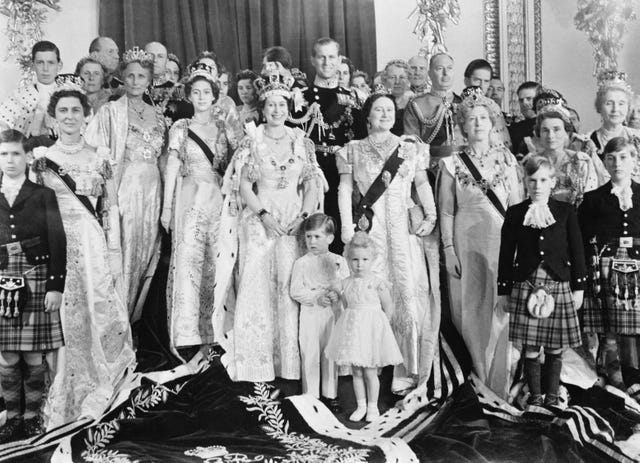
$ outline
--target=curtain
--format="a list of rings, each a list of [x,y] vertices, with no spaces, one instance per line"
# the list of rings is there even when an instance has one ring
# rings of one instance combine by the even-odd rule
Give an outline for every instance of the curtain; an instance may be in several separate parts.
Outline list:
[[[306,72],[310,78],[313,74],[310,59],[312,45],[317,38],[326,36],[334,38],[340,44],[342,53],[353,61],[355,66],[372,74],[376,69],[376,46],[374,0],[100,0],[99,34],[113,38],[123,51],[137,45],[141,47],[149,41],[160,41],[185,64],[191,62],[200,51],[209,50],[216,52],[223,64],[233,73],[246,68],[257,70],[261,67],[262,53],[265,48],[276,45],[284,46],[291,52],[294,66]]]

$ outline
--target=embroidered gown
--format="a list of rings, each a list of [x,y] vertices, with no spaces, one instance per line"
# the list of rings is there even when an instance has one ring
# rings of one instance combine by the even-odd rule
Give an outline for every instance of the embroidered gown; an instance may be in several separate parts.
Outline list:
[[[313,145],[300,129],[286,129],[292,150],[289,158],[280,165],[269,151],[265,142],[264,127],[262,124],[242,141],[226,173],[223,192],[228,195],[222,219],[223,225],[220,235],[223,266],[217,268],[215,301],[217,320],[214,326],[216,338],[228,354],[223,359],[233,380],[242,381],[270,381],[276,377],[300,379],[300,357],[298,343],[298,305],[290,296],[289,285],[293,263],[302,254],[297,235],[275,237],[267,233],[259,217],[247,207],[243,209],[239,191],[240,176],[244,169],[257,191],[257,195],[265,209],[283,226],[288,227],[302,211],[303,198],[302,189],[306,184],[319,205],[327,184],[316,161]],[[235,313],[225,313],[229,307],[223,308],[225,292],[231,285],[230,281],[237,248],[238,279]],[[232,241],[237,232],[237,245]],[[223,313],[228,316],[223,320],[219,319]]]
[[[181,166],[174,195],[174,212],[172,220],[172,254],[167,289],[167,303],[170,339],[172,348],[213,343],[213,328],[211,318],[213,307],[214,286],[217,248],[216,244],[223,198],[220,190],[222,179],[218,169],[224,169],[228,161],[229,146],[237,145],[232,132],[227,130],[223,119],[219,119],[217,134],[213,138],[203,140],[213,152],[213,165],[195,141],[188,136],[189,120],[181,119],[173,125],[169,134],[169,165],[173,159]]]
[[[97,417],[104,411],[112,397],[117,383],[129,367],[133,367],[136,363],[127,311],[120,294],[116,290],[116,281],[121,277],[116,267],[121,263],[111,259],[111,255],[118,255],[119,247],[117,224],[110,221],[111,227],[106,232],[96,218],[52,169],[44,164],[47,152],[56,149],[52,146],[49,150],[42,148],[34,150],[36,161],[33,170],[45,186],[55,191],[67,239],[67,277],[60,311],[66,345],[59,350],[57,371],[50,389],[44,409],[45,426],[50,429],[71,421],[83,415]],[[86,196],[95,208],[111,175],[108,150],[98,149],[95,162],[88,165],[63,164],[60,173],[66,173],[75,181],[77,194]],[[110,213],[118,210],[112,207]]]
[[[85,137],[90,144],[98,146],[110,146],[112,154],[116,162],[115,176],[119,205],[124,284],[124,295],[131,322],[139,320],[149,286],[160,256],[160,239],[159,220],[161,208],[162,190],[158,159],[162,152],[165,136],[165,124],[161,113],[156,114],[156,123],[152,129],[146,129],[128,121],[127,97],[124,96],[103,106],[88,126]]]
[[[497,301],[497,276],[501,229],[504,218],[489,200],[460,158],[459,153],[440,160],[439,195],[440,215],[454,216],[453,243],[460,265],[461,278],[448,277],[451,316],[454,324],[463,338],[472,359],[474,370],[480,379],[501,397],[506,397],[510,386],[511,348],[508,338],[508,317],[506,313],[498,313],[494,311]],[[497,162],[483,167],[476,165],[482,177],[488,181],[505,210],[508,206],[522,202],[522,186],[519,179],[517,160],[505,147],[493,147]],[[448,176],[452,190],[443,188],[444,176]]]
[[[421,380],[428,378],[437,343],[441,313],[430,304],[430,279],[420,237],[409,233],[408,209],[414,204],[411,198],[411,186],[416,172],[427,168],[429,164],[427,145],[401,141],[400,137],[393,137],[393,143],[382,153],[378,152],[367,139],[349,142],[336,156],[339,174],[353,174],[354,188],[363,196],[381,171],[386,161],[400,144],[399,155],[405,159],[383,195],[372,206],[374,212],[372,227],[369,234],[376,246],[373,268],[374,273],[384,280],[391,282],[394,311],[390,316],[391,325],[404,359],[403,366],[396,367],[395,378],[410,377]]]

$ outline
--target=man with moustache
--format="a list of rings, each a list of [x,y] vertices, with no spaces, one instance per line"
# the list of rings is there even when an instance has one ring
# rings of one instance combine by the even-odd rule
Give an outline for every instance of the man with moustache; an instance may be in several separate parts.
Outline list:
[[[430,179],[433,183],[437,167],[440,159],[449,155],[456,149],[456,140],[461,137],[456,135],[455,111],[462,99],[452,91],[453,82],[454,60],[448,53],[437,53],[430,58],[428,74],[432,84],[431,88],[427,93],[417,96],[407,105],[404,115],[404,133],[417,136],[430,146],[430,164],[429,169]]]
[[[337,222],[335,238],[330,247],[331,252],[341,254],[343,249],[337,192],[340,179],[335,160],[335,153],[350,140],[364,138],[366,132],[358,105],[350,91],[339,87],[336,74],[340,60],[340,46],[334,39],[326,37],[317,40],[313,46],[311,60],[316,73],[314,80],[308,88],[303,91],[304,107],[289,119],[290,125],[301,126],[315,143],[317,160],[326,178],[329,188],[324,197],[324,212]]]
[[[536,113],[533,104],[534,99],[540,87],[539,83],[531,81],[526,81],[517,88],[518,102],[523,119],[510,125],[509,130],[512,143],[512,152],[517,156],[520,154],[526,154],[528,150],[524,143],[524,139],[533,135],[534,128],[536,121]]]
[[[409,66],[408,79],[410,83],[410,90],[417,96],[426,93],[428,89],[427,79],[429,66],[427,59],[423,56],[417,55],[409,59],[408,64]]]

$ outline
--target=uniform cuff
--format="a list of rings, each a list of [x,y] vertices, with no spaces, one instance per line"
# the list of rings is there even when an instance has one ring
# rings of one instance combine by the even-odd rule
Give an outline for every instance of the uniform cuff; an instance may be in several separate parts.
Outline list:
[[[587,280],[586,276],[582,276],[584,277],[575,278],[571,281],[570,286],[572,291],[577,291],[586,289],[585,288],[586,280]]]
[[[65,274],[52,274],[47,276],[47,280],[45,285],[46,291],[54,291],[63,292],[65,284]]]
[[[514,284],[510,281],[498,281],[497,286],[497,293],[499,296],[504,295],[510,295],[512,290],[512,285]]]

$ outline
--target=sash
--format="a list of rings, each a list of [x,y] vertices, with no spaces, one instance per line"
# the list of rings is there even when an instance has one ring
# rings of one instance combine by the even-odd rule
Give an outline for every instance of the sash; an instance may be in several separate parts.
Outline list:
[[[203,152],[213,167],[214,165],[214,154],[208,145],[194,132],[190,129],[188,129],[188,137],[192,139],[199,147]]]
[[[480,182],[484,179],[472,161],[464,150],[458,153],[460,158],[463,162],[473,177],[476,182]],[[485,192],[487,198],[499,213],[502,217],[504,219],[506,212],[501,202],[493,190],[488,187]]]
[[[78,194],[76,192],[76,183],[67,173],[63,174],[60,172],[61,168],[55,161],[45,157],[46,166],[63,181],[74,195],[87,210],[100,224],[102,227],[102,218],[97,211],[102,209],[102,196],[99,196],[97,202],[95,209],[87,196]]]
[[[386,161],[381,172],[375,179],[366,193],[357,205],[354,213],[357,230],[362,231],[369,232],[372,226],[372,220],[374,213],[372,206],[380,198],[394,178],[399,168],[404,161],[404,158],[399,157],[399,145]]]

